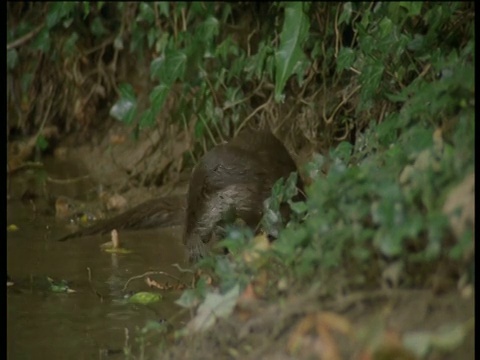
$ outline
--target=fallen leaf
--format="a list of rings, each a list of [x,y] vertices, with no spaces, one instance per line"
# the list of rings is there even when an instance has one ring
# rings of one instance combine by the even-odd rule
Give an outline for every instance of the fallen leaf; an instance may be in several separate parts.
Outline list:
[[[248,301],[257,300],[258,298],[258,297],[255,293],[254,289],[251,283],[249,283],[246,287],[242,294],[241,293],[240,300],[243,301]]]
[[[197,314],[187,325],[187,329],[192,332],[204,331],[212,327],[218,318],[227,318],[233,311],[240,295],[239,286],[235,285],[231,290],[224,294],[210,293],[206,295],[204,302],[198,307]]]
[[[340,360],[341,358],[337,343],[332,335],[332,330],[345,334],[351,333],[351,324],[347,319],[337,314],[330,312],[317,312],[319,313],[306,315],[297,325],[290,335],[287,345],[287,351],[292,354],[296,354],[300,357],[310,357],[314,356],[324,360]]]
[[[110,211],[115,210],[120,210],[125,209],[128,203],[126,199],[122,196],[118,194],[114,194],[108,198],[105,205],[107,209],[108,210]]]
[[[450,225],[457,239],[460,239],[466,229],[474,227],[475,219],[475,207],[474,203],[475,197],[475,174],[471,173],[459,184],[451,190],[445,202],[442,210],[444,214],[448,216]]]
[[[160,301],[162,299],[161,295],[157,293],[147,292],[138,292],[130,297],[128,300],[129,303],[142,304],[144,305],[149,304]]]
[[[472,319],[463,324],[453,324],[445,326],[435,331],[414,331],[404,334],[402,341],[404,346],[420,357],[424,357],[432,349],[448,352],[453,350],[462,344],[468,332],[473,328],[474,320]]]
[[[352,328],[350,321],[345,317],[332,312],[320,312],[317,316],[317,322],[323,324],[329,328],[339,332],[345,335],[351,334]]]
[[[8,226],[7,229],[8,232],[14,232],[19,230],[19,228],[14,224],[12,224]]]
[[[55,293],[75,293],[76,291],[70,288],[66,280],[64,280],[56,281],[49,277],[47,277],[47,279],[50,284],[50,290]]]
[[[244,251],[243,256],[244,260],[247,264],[252,263],[258,260],[258,259],[262,259],[261,253],[269,249],[270,243],[265,233],[261,233],[252,239],[252,247]]]

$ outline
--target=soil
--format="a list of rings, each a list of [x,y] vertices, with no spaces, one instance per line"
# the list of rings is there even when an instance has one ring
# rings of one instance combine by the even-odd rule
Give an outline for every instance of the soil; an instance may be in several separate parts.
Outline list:
[[[420,359],[402,346],[404,339],[408,337],[420,340],[422,335],[447,332],[446,338],[456,343],[447,350],[447,339],[444,348],[435,348],[422,358],[435,360],[460,359],[474,359],[474,299],[472,295],[463,297],[455,290],[436,295],[427,289],[376,291],[361,293],[352,293],[340,299],[325,301],[318,299],[318,291],[310,289],[305,295],[290,295],[285,299],[274,304],[263,304],[259,302],[247,305],[238,305],[234,317],[218,323],[214,330],[206,334],[196,335],[184,340],[169,350],[169,358],[222,359],[238,358],[247,359]],[[454,325],[468,324],[461,340],[455,340],[455,330],[451,330]]]

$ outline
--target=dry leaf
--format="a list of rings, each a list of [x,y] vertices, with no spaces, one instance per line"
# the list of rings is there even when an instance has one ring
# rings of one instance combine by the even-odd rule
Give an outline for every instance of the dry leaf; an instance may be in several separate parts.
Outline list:
[[[465,178],[461,183],[451,190],[446,200],[442,210],[444,214],[448,216],[450,225],[457,239],[461,238],[466,229],[474,227],[475,208],[474,204],[475,188],[475,176],[473,172]]]
[[[348,335],[351,331],[351,323],[345,318],[332,312],[320,312],[315,314],[309,314],[302,319],[290,335],[287,345],[287,349],[290,353],[299,355],[301,357],[310,357],[314,355],[323,360],[340,360],[341,358],[337,343],[331,333],[333,330]]]
[[[122,196],[118,194],[114,194],[108,198],[105,205],[108,211],[125,209],[128,203],[126,199]]]
[[[191,332],[205,331],[213,326],[218,318],[226,318],[232,313],[239,298],[239,287],[237,285],[228,292],[223,294],[210,293],[206,295],[205,299],[198,309],[196,315],[187,325],[187,329]]]
[[[269,249],[270,245],[270,243],[266,235],[267,234],[261,233],[252,239],[253,247],[245,251],[243,254],[244,261],[247,263],[251,263],[261,258],[261,253]]]

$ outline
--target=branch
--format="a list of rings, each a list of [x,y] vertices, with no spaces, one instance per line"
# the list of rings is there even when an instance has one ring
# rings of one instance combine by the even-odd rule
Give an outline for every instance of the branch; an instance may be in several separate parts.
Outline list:
[[[17,47],[28,41],[38,33],[42,29],[44,25],[42,24],[20,38],[11,42],[7,45],[7,51]]]

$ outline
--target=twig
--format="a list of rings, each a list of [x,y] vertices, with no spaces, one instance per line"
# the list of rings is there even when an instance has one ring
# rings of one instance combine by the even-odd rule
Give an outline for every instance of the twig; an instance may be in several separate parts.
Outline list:
[[[44,166],[43,163],[39,162],[24,162],[17,167],[11,168],[7,163],[7,173],[10,174],[16,172],[25,168],[35,167],[36,168],[40,168]]]
[[[28,41],[38,33],[43,28],[44,24],[42,24],[37,27],[31,31],[20,38],[11,42],[12,43],[7,44],[7,48],[6,46],[7,51],[19,46]]]
[[[339,50],[340,36],[338,28],[338,17],[341,4],[340,6],[340,3],[337,7],[337,10],[334,19],[335,38],[335,54],[334,56],[336,60],[338,57]]]
[[[245,119],[240,125],[237,129],[235,133],[235,136],[239,135],[238,134],[248,121],[258,112],[269,105],[271,101],[273,94],[273,92],[268,101],[258,107],[248,116]]]
[[[181,283],[187,287],[188,287],[188,285],[184,283],[178,278],[168,273],[161,271],[149,271],[141,275],[134,276],[128,279],[123,288],[122,291],[125,291],[127,288],[130,282],[134,280],[143,278],[150,275],[164,275],[173,279],[180,283]]]
[[[223,109],[223,111],[245,102],[251,98],[261,87],[263,84],[264,80],[263,76],[258,85],[251,93],[251,94],[247,96],[242,99],[224,106]]]
[[[359,84],[352,92],[342,99],[342,100],[337,106],[330,117],[329,118],[324,120],[327,125],[332,123],[333,120],[338,110],[358,91],[361,87]]]
[[[90,267],[88,267],[86,268],[88,276],[88,281],[91,289],[94,294],[99,297],[100,301],[103,302],[103,295],[100,294],[94,287],[92,283],[92,276]]]
[[[199,113],[199,117],[203,124],[204,124],[207,131],[213,143],[216,145],[215,139],[206,121],[202,115],[200,114]]]
[[[89,175],[80,176],[80,177],[65,179],[56,179],[49,177],[47,177],[47,181],[54,183],[61,184],[68,184],[83,180],[90,178],[90,175]]]

